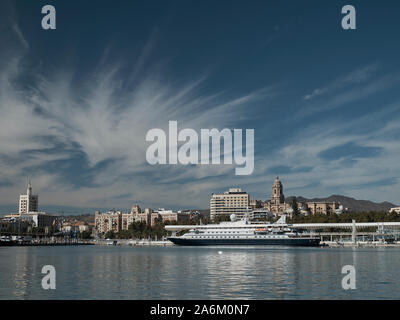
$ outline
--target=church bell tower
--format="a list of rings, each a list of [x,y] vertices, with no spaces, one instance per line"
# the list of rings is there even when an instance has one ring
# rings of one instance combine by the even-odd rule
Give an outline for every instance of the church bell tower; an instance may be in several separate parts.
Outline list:
[[[278,176],[277,176],[274,182],[272,187],[272,191],[271,204],[276,205],[278,205],[284,203],[285,199],[284,197],[282,184],[280,181]]]

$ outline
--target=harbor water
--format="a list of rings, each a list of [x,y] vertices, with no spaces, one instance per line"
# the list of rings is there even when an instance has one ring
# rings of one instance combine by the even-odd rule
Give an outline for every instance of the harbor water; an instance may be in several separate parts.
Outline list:
[[[0,247],[0,299],[209,299],[400,299],[400,248],[325,248],[267,247],[160,247],[99,246],[69,246],[65,247]],[[56,271],[56,290],[43,290],[41,283],[44,276],[41,272],[43,265],[53,265]],[[346,290],[342,289],[342,268],[346,265],[353,265],[356,271],[356,290]]]

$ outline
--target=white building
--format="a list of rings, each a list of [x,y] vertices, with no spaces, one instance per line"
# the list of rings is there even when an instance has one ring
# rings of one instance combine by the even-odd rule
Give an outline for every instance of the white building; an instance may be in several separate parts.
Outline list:
[[[31,182],[29,180],[27,188],[27,193],[24,195],[20,195],[19,202],[19,213],[22,214],[30,212],[37,212],[38,210],[38,195],[33,195],[32,192]]]
[[[12,214],[11,214],[3,216],[7,219],[23,221],[26,221],[30,223],[35,227],[54,227],[56,226],[58,222],[59,216],[45,213],[46,212],[26,212],[28,213]]]
[[[217,216],[225,216],[229,217],[234,213],[238,219],[244,217],[245,213],[249,212],[250,198],[248,193],[244,192],[238,188],[230,188],[229,191],[222,194],[212,194],[210,201],[210,217],[213,221]]]
[[[30,220],[33,222],[33,226],[36,227],[40,228],[49,227],[54,227],[57,225],[57,221],[59,218],[59,216],[48,214],[44,212],[27,212],[29,213],[21,214],[19,219],[24,220]]]
[[[396,207],[392,208],[388,211],[391,213],[396,212],[394,213],[400,214],[400,207]]]

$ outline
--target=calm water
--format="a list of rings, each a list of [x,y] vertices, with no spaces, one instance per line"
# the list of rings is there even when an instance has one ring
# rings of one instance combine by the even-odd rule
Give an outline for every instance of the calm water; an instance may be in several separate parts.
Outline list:
[[[267,247],[260,248],[164,247],[92,247],[0,247],[0,299],[400,299],[400,248],[361,248],[289,248]],[[357,272],[357,289],[346,291],[341,288],[341,268],[345,265],[355,265]],[[56,269],[56,290],[42,290],[41,285],[41,269],[43,265],[53,265]]]

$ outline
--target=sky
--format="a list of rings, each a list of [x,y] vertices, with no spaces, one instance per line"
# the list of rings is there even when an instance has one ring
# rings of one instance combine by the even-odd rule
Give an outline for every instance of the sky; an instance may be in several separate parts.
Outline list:
[[[5,0],[0,3],[0,207],[18,211],[18,195],[25,192],[27,176],[31,179],[34,193],[38,193],[40,208],[63,206],[77,208],[129,208],[137,202],[141,207],[181,209],[186,208],[208,209],[211,193],[223,192],[232,187],[240,187],[253,197],[264,201],[270,197],[273,180],[279,175],[286,196],[322,197],[339,194],[367,200],[399,203],[400,177],[400,44],[398,40],[400,3],[396,1],[322,1],[318,0],[288,1],[153,1],[52,1]],[[169,120],[177,120],[179,129],[241,128],[255,130],[255,169],[250,176],[235,176],[235,165],[151,165],[146,162],[146,133],[153,128],[167,129]],[[343,30],[341,7],[350,3],[356,8],[357,30]],[[41,8],[48,3],[56,8],[56,30],[43,30]]]

